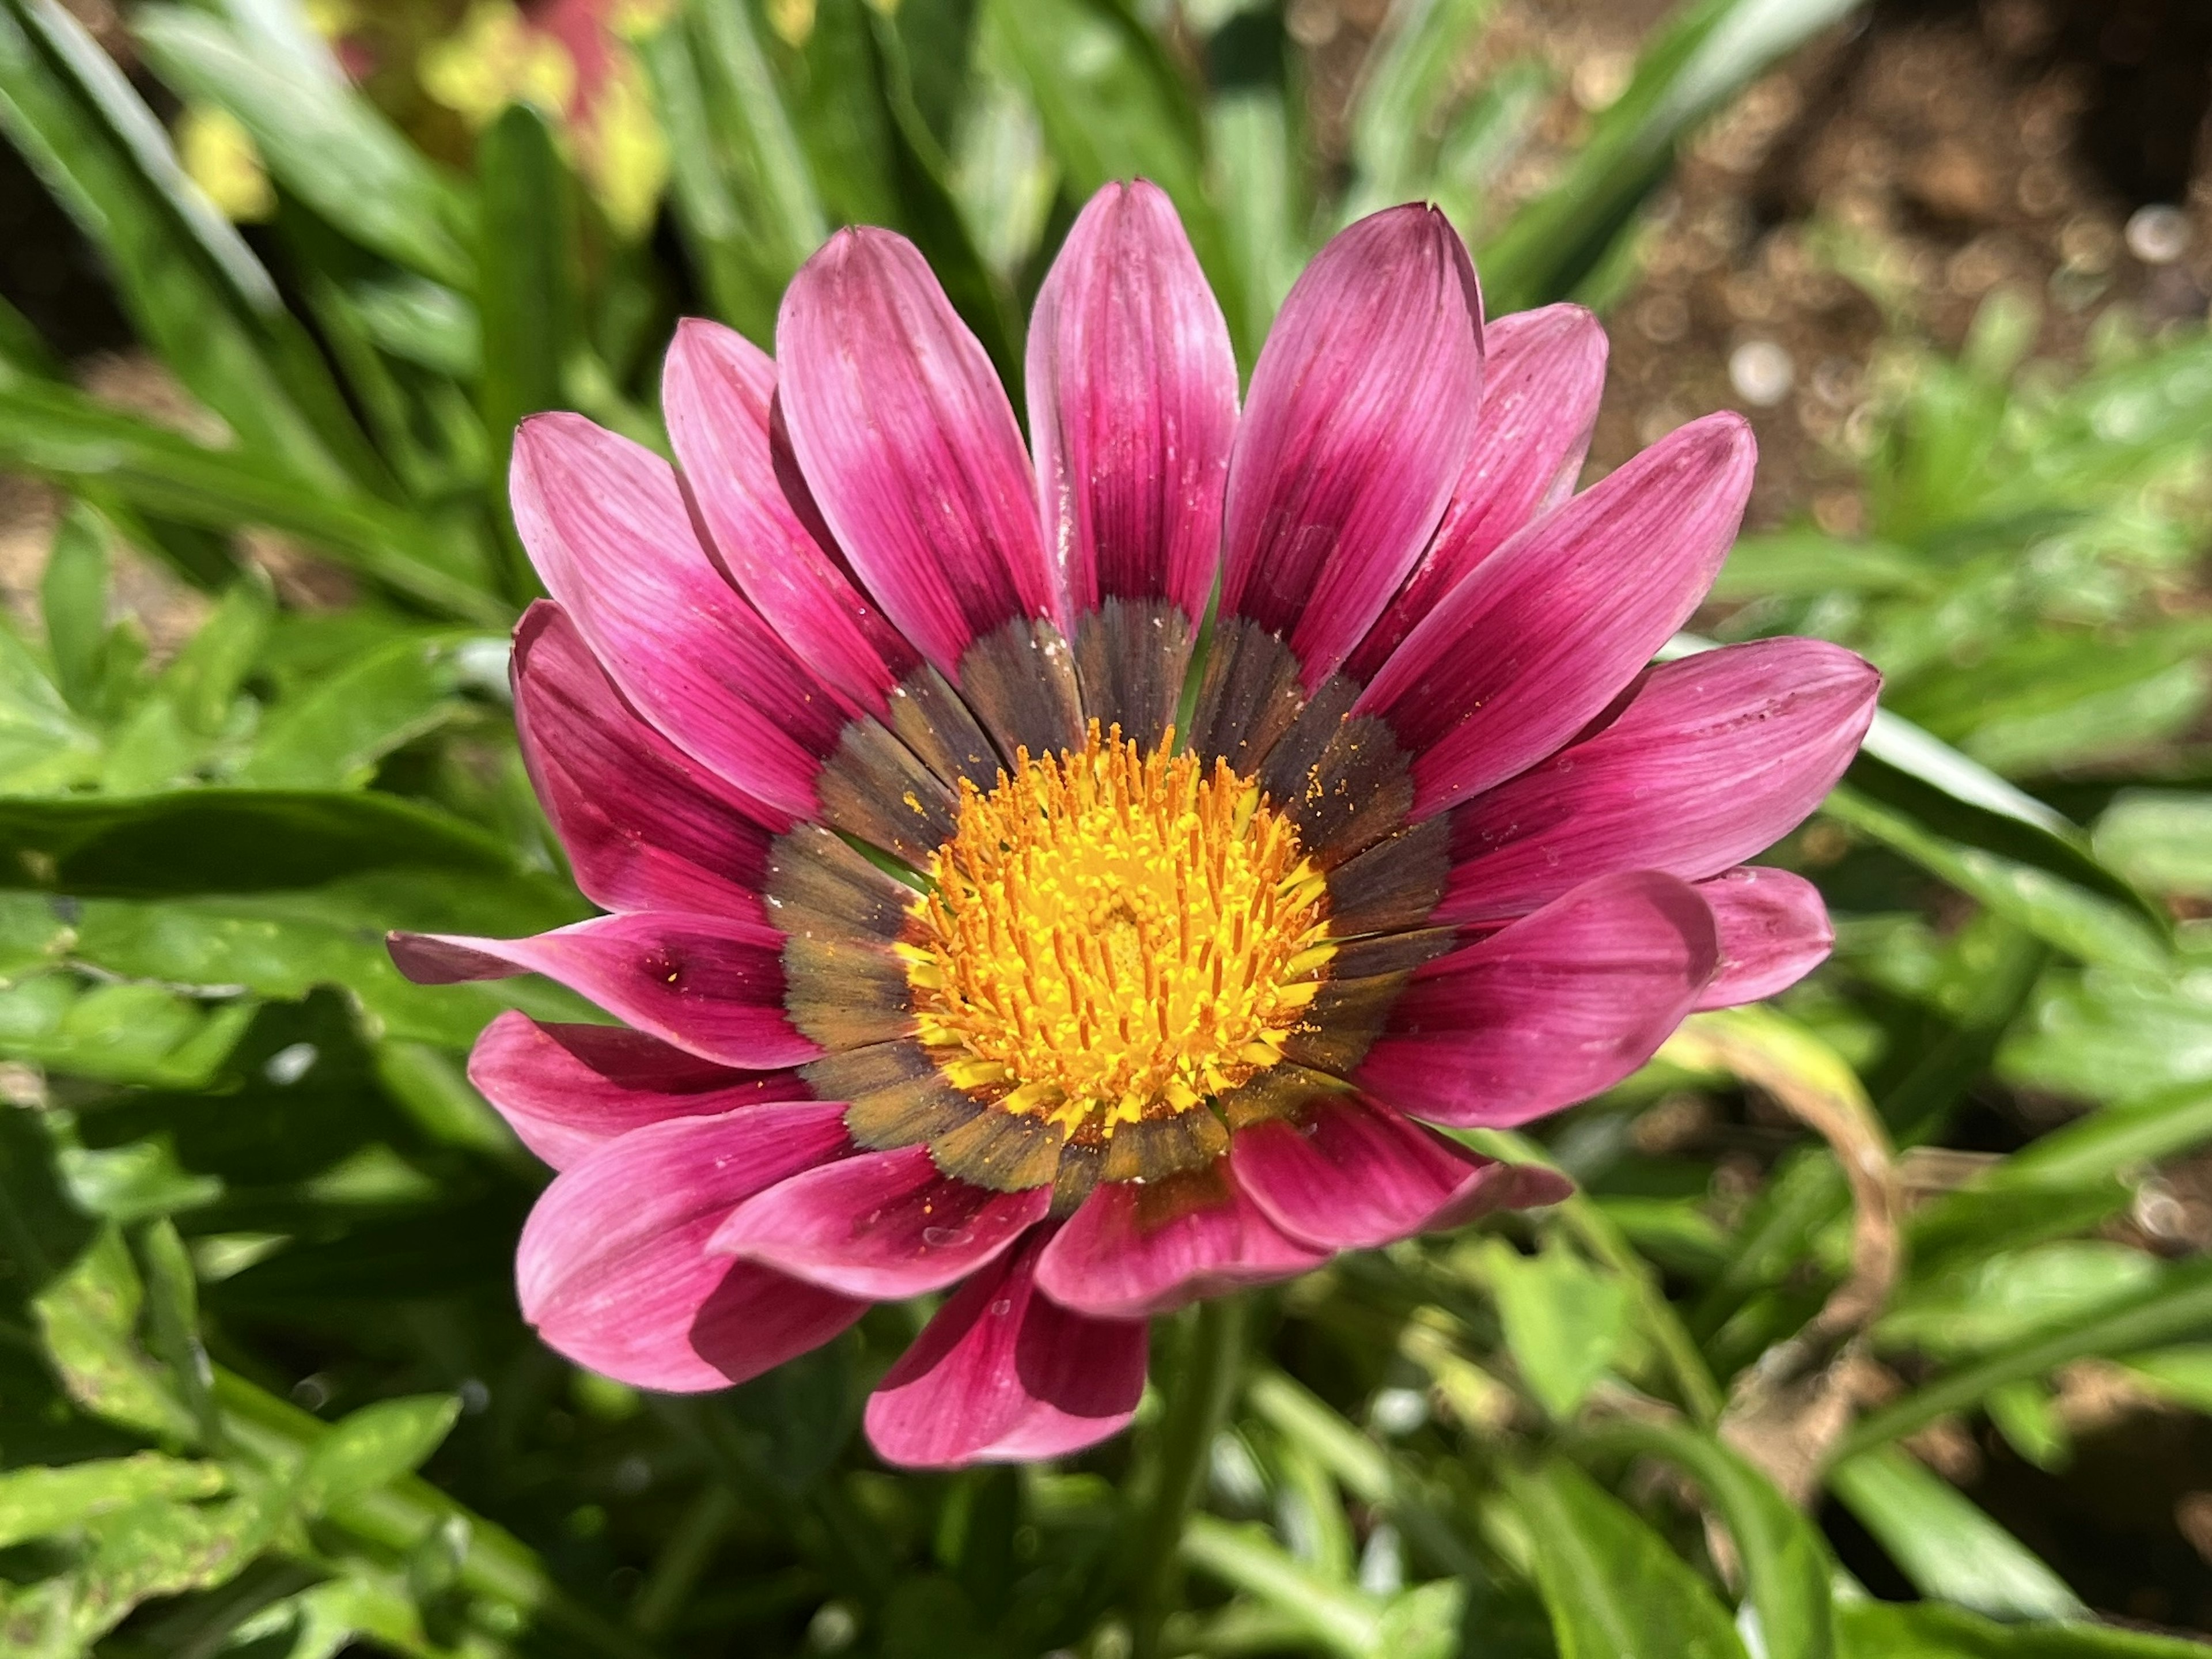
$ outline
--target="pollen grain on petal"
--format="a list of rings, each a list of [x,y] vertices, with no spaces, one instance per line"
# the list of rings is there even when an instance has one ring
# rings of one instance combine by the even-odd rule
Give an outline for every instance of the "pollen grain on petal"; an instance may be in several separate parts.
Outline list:
[[[930,861],[931,891],[918,900],[902,945],[921,1040],[951,1081],[1010,1112],[1045,1116],[1077,1141],[1097,1145],[1121,1125],[1194,1109],[1279,1060],[1285,1041],[1304,1019],[1329,957],[1324,884],[1301,850],[1294,824],[1265,800],[1258,786],[1218,760],[1210,773],[1169,739],[1149,751],[1093,724],[1082,749],[1036,759],[1024,751],[992,791],[963,787],[957,833]]]

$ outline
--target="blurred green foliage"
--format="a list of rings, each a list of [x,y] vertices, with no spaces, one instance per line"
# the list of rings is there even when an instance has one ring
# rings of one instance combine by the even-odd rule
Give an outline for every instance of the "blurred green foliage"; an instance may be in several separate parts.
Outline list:
[[[292,0],[204,0],[127,9],[143,76],[129,79],[57,0],[0,0],[0,129],[93,246],[135,333],[212,422],[187,434],[90,397],[19,316],[0,310],[0,459],[67,492],[30,627],[0,626],[0,1651],[32,1656],[866,1653],[893,1659],[1292,1652],[1370,1659],[2177,1659],[2194,1646],[2097,1622],[2061,1573],[1902,1444],[1963,1419],[2049,1471],[2074,1456],[2061,1376],[2092,1360],[2173,1411],[2212,1411],[2212,1273],[2159,1232],[2159,1164],[2212,1141],[2212,814],[2201,566],[2211,507],[2212,342],[2107,329],[2084,373],[2023,361],[2025,313],[1994,303],[1956,361],[1899,339],[1882,362],[1863,537],[1793,529],[1742,544],[1717,592],[1717,633],[1816,632],[1854,645],[1884,668],[1890,708],[1825,815],[1774,855],[1820,880],[1839,921],[1836,961],[1774,1010],[1698,1021],[1642,1075],[1504,1152],[1564,1166],[1583,1191],[1553,1212],[1344,1261],[1248,1309],[1164,1327],[1157,1376],[1212,1376],[1231,1406],[1219,1429],[1152,1396],[1132,1435],[1065,1466],[894,1477],[854,1437],[864,1387],[915,1328],[895,1307],[821,1352],[720,1397],[651,1400],[565,1366],[520,1325],[508,1285],[515,1230],[544,1174],[464,1080],[466,1046],[501,1006],[577,1018],[570,999],[535,983],[419,989],[398,978],[380,944],[391,927],[516,934],[583,915],[514,754],[502,633],[534,586],[504,511],[504,453],[519,416],[566,406],[654,444],[658,354],[679,310],[710,312],[767,343],[784,283],[836,224],[890,223],[918,241],[1011,383],[1027,303],[1078,204],[1103,179],[1143,173],[1175,198],[1248,366],[1292,276],[1348,217],[1413,196],[1440,201],[1479,248],[1492,309],[1617,293],[1634,268],[1637,212],[1697,118],[1845,7],[1836,0],[1688,0],[1544,191],[1505,210],[1494,187],[1557,88],[1533,58],[1464,79],[1486,0],[1400,0],[1347,111],[1348,165],[1315,162],[1302,57],[1274,4],[1189,0],[1173,15],[1114,0],[696,0],[634,9],[631,46],[669,163],[662,234],[626,231],[579,177],[570,111],[513,102],[442,161],[357,88]],[[190,179],[148,100],[234,122],[269,174],[272,216],[241,235]],[[112,590],[126,549],[209,596],[190,641],[159,659]],[[343,606],[290,604],[236,548],[240,532],[276,535],[351,577]],[[1734,1113],[1755,1095],[1754,1165],[1665,1150],[1668,1122]],[[1830,1543],[1849,1526],[1920,1601],[1875,1602]],[[1985,1150],[2007,1091],[2073,1105],[2059,1126]],[[1183,1517],[1176,1437],[1196,1435],[1199,1506]]]

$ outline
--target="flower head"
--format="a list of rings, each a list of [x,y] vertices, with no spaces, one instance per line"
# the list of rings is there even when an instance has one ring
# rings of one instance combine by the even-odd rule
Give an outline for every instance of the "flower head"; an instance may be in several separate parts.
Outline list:
[[[574,416],[526,422],[514,453],[517,522],[550,593],[518,628],[514,675],[524,754],[598,918],[525,941],[400,936],[400,963],[426,981],[542,971],[624,1022],[564,1028],[507,1014],[484,1033],[471,1076],[558,1175],[525,1228],[518,1269],[525,1315],[578,1362],[649,1389],[708,1389],[759,1373],[843,1329],[873,1300],[952,1291],[869,1403],[868,1432],[887,1459],[916,1466],[1047,1455],[1088,1445],[1126,1424],[1140,1392],[1150,1316],[1498,1207],[1555,1200],[1558,1177],[1479,1157],[1433,1127],[1518,1124],[1601,1091],[1644,1062],[1688,1012],[1761,997],[1807,972],[1830,943],[1819,897],[1797,877],[1741,864],[1802,820],[1848,762],[1871,715],[1876,677],[1855,656],[1814,641],[1773,640],[1647,666],[1708,588],[1741,519],[1753,452],[1736,416],[1696,421],[1575,495],[1603,374],[1604,337],[1588,313],[1563,306],[1483,323],[1473,267],[1441,215],[1408,206],[1357,223],[1325,248],[1288,297],[1240,409],[1222,317],[1165,198],[1145,183],[1107,187],[1084,210],[1040,295],[1028,344],[1029,448],[989,364],[909,244],[875,229],[841,232],[794,279],[769,359],[723,328],[687,322],[669,354],[663,398],[682,471]]]

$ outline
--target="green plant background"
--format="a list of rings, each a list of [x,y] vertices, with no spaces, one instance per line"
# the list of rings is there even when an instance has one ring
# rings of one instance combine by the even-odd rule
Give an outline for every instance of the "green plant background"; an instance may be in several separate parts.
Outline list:
[[[1306,1653],[1361,1659],[2178,1659],[2191,1644],[2100,1620],[2061,1574],[1911,1449],[1963,1420],[2050,1470],[2075,1455],[2053,1379],[2087,1361],[2176,1413],[2212,1413],[2212,1261],[2156,1244],[2160,1164],[2212,1139],[2212,924],[2184,920],[2212,896],[2212,754],[2196,745],[2212,624],[2184,603],[2211,522],[2212,340],[2107,326],[2080,372],[2023,360],[2033,319],[1993,301],[1959,356],[1892,343],[1856,538],[1797,528],[1746,539],[1722,578],[1719,632],[1824,634],[1883,668],[1887,712],[1822,814],[1772,855],[1820,880],[1839,923],[1834,962],[1774,1006],[1700,1018],[1629,1083],[1502,1150],[1569,1170],[1582,1191],[1557,1210],[1346,1259],[1281,1291],[1166,1322],[1136,1430],[1063,1465],[911,1477],[877,1466],[854,1431],[860,1399],[924,1312],[890,1306],[819,1353],[720,1396],[652,1399],[567,1367],[520,1325],[509,1284],[515,1231],[544,1175],[464,1080],[467,1045],[496,1010],[583,1013],[543,984],[413,988],[384,955],[390,927],[513,935],[584,914],[520,771],[505,694],[504,629],[534,591],[501,498],[507,434],[522,413],[568,406],[655,446],[658,356],[679,307],[707,310],[765,343],[784,282],[836,223],[890,223],[915,239],[1012,384],[1028,298],[1079,202],[1105,179],[1143,173],[1176,198],[1248,367],[1288,281],[1329,231],[1379,204],[1435,198],[1475,243],[1492,310],[1619,295],[1679,139],[1778,55],[1849,11],[1840,0],[1692,0],[1668,15],[1550,186],[1504,214],[1489,191],[1532,117],[1531,69],[1462,83],[1485,0],[1401,3],[1352,103],[1349,167],[1307,169],[1301,58],[1270,6],[1188,5],[1173,29],[1117,0],[818,0],[801,45],[744,0],[684,0],[640,19],[633,47],[672,161],[660,234],[623,235],[577,180],[557,122],[518,103],[477,133],[466,169],[432,158],[349,82],[291,0],[131,6],[134,82],[57,0],[0,0],[0,130],[93,248],[136,337],[214,420],[207,442],[90,397],[20,315],[0,308],[0,460],[68,492],[31,628],[0,627],[0,1651],[12,1656],[868,1654],[901,1659]],[[234,119],[269,168],[275,216],[247,240],[191,184],[149,97]],[[1668,1115],[1759,1103],[1773,1152],[1754,1176],[1653,1148]],[[161,659],[110,593],[124,560],[155,561],[210,599],[205,622]],[[234,541],[272,532],[350,576],[349,604],[289,604]],[[1999,1156],[1961,1139],[1978,1101],[2015,1094],[2068,1103],[2055,1127]],[[1855,1527],[1921,1600],[1873,1600],[1830,1543]]]

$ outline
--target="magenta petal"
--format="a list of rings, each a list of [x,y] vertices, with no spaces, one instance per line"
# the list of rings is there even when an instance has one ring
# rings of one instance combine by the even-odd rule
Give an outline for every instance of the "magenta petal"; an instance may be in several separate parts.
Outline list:
[[[1237,421],[1237,371],[1225,323],[1168,198],[1148,181],[1103,185],[1080,214],[1037,295],[1028,339],[1027,392],[1046,545],[1060,559],[1073,616],[1080,617],[1108,597],[1170,599],[1194,623],[1204,614],[1216,570],[1228,457]]]
[[[1650,869],[1698,881],[1773,844],[1813,811],[1851,760],[1873,717],[1881,679],[1874,669],[1853,653],[1820,641],[1778,638],[1703,653],[1650,670],[1602,726],[1530,769],[1455,810],[1451,821],[1452,872],[1436,919],[1461,924],[1524,915],[1588,878],[1626,869]]]
[[[726,1221],[710,1245],[717,1252],[743,1256],[828,1288],[873,1299],[896,1299],[939,1290],[995,1258],[1050,1209],[1051,1189],[1044,1186],[1015,1193],[996,1193],[939,1173],[925,1146],[860,1156],[795,1176],[748,1201]]]
[[[849,713],[793,655],[708,556],[673,472],[659,458],[574,414],[544,414],[526,420],[517,434],[509,483],[517,526],[545,584],[630,703],[677,744],[751,795],[795,817],[811,812],[819,760],[834,749]]]
[[[1479,291],[1464,246],[1441,212],[1409,205],[1377,213],[1340,233],[1313,259],[1288,295],[1255,367],[1230,469],[1221,614],[1246,617],[1288,639],[1310,690],[1346,657],[1399,586],[1437,525],[1476,439],[1484,363]]]
[[[697,1055],[740,1068],[762,1069],[799,1065],[820,1057],[822,1050],[792,1028],[783,1009],[782,933],[736,919],[674,913],[602,916],[527,939],[505,940],[402,933],[390,936],[389,949],[401,971],[417,982],[431,985],[538,972],[569,988],[626,1023]]]
[[[1067,1308],[1103,1318],[1141,1318],[1243,1286],[1291,1278],[1318,1265],[1327,1255],[1289,1237],[1251,1200],[1224,1165],[1149,1183],[1101,1183],[1053,1238],[1038,1265],[1038,1282],[1047,1296]]]
[[[894,232],[861,227],[841,231],[805,264],[787,291],[777,324],[779,394],[793,451],[826,525],[886,614],[934,665],[953,677],[970,641],[1018,617],[1041,615],[1061,620],[1061,605],[1040,534],[1030,469],[1010,404],[983,349],[955,313],[917,249]]]
[[[919,664],[912,647],[866,599],[802,521],[778,482],[770,441],[770,416],[775,386],[775,365],[765,353],[731,329],[702,319],[681,320],[664,365],[662,401],[670,436],[720,564],[769,624],[823,682],[872,714],[884,714],[887,693]]]
[[[1489,1209],[1533,1201],[1522,1194],[1547,1188],[1526,1178],[1549,1173],[1503,1164],[1466,1150],[1389,1109],[1351,1095],[1318,1097],[1304,1125],[1273,1118],[1239,1129],[1232,1135],[1230,1158],[1236,1182],[1281,1231],[1318,1250],[1372,1249],[1435,1227],[1461,1224]]]
[[[1416,814],[1425,816],[1515,775],[1558,748],[1607,707],[1701,600],[1732,542],[1748,494],[1756,446],[1741,416],[1723,411],[1681,428],[1516,536],[1448,593],[1389,659],[1358,703],[1358,712],[1382,715],[1415,757]]]
[[[1134,1413],[1144,1383],[1147,1331],[1144,1323],[1091,1319],[1057,1306],[1036,1292],[1035,1276],[1042,1238],[1033,1232],[1014,1251],[986,1266],[944,1305],[871,1396],[864,1419],[870,1441],[885,1462],[910,1468],[945,1468],[980,1462],[1012,1462],[1060,1455],[1093,1444],[1124,1427]]]
[[[516,629],[513,662],[518,735],[532,778],[571,862],[578,885],[594,903],[613,910],[674,909],[729,915],[765,923],[766,916],[757,890],[767,872],[770,842],[789,821],[754,803],[661,737],[624,704],[568,617],[555,604],[534,604]]]
[[[468,1063],[468,1078],[533,1152],[556,1169],[564,1168],[608,1140],[645,1125],[672,1118],[718,1115],[747,1104],[810,1100],[812,1091],[793,1071],[747,1072],[725,1067],[624,1027],[539,1023],[514,1010],[495,1017],[478,1037]]]
[[[1605,377],[1608,343],[1595,316],[1577,305],[1559,304],[1492,319],[1484,325],[1484,392],[1474,446],[1441,522],[1415,570],[1345,665],[1353,679],[1368,681],[1419,620],[1454,586],[1535,515],[1565,499],[1580,471],[1593,431]]]
[[[1718,933],[1720,966],[1695,1005],[1699,1010],[1734,1006],[1776,994],[1803,977],[1826,957],[1833,945],[1833,932],[1821,895],[1813,884],[1788,872],[1746,865],[1698,884],[1698,890],[1713,911]]]
[[[714,1117],[676,1118],[643,1127],[603,1145],[557,1177],[539,1198],[524,1228],[517,1253],[517,1288],[523,1312],[549,1346],[589,1369],[641,1388],[684,1391],[718,1388],[758,1374],[824,1341],[854,1322],[867,1305],[786,1278],[766,1269],[706,1253],[706,1242],[732,1207],[770,1183],[846,1150],[842,1107],[834,1103],[762,1105]]]
[[[1716,969],[1718,950],[1712,914],[1695,889],[1668,875],[1637,871],[1594,880],[1484,940],[1432,961],[1416,971],[1353,1081],[1410,1115],[1459,1127],[1514,1126],[1599,1092],[1643,1065],[1692,1009]]]

